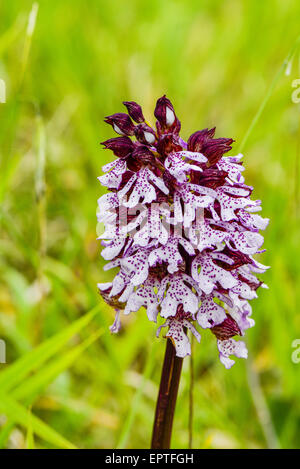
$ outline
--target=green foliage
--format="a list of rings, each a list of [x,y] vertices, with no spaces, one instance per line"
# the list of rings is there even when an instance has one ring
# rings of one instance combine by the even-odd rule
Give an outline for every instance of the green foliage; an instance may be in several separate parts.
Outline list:
[[[272,219],[265,240],[267,251],[259,260],[272,267],[263,280],[270,286],[252,303],[256,325],[248,334],[250,361],[238,360],[232,371],[226,371],[218,361],[214,337],[208,331],[202,334],[202,343],[194,347],[195,377],[194,446],[204,448],[231,447],[299,447],[300,419],[299,393],[300,366],[291,361],[292,342],[300,336],[300,323],[297,305],[300,301],[300,233],[299,229],[300,199],[299,163],[300,137],[299,105],[292,102],[292,81],[300,77],[300,64],[298,43],[300,4],[295,0],[239,1],[195,0],[153,1],[135,0],[125,3],[120,0],[40,0],[39,7],[32,10],[32,0],[12,1],[0,3],[0,78],[6,82],[6,103],[0,105],[0,336],[7,344],[7,364],[0,366],[0,447],[47,448],[140,448],[149,446],[157,389],[164,350],[164,339],[155,339],[155,325],[149,323],[143,311],[124,320],[122,331],[118,337],[109,335],[108,327],[113,320],[113,311],[98,298],[95,283],[109,281],[111,274],[103,272],[96,235],[96,200],[104,192],[95,179],[101,172],[101,166],[112,159],[110,153],[100,149],[99,142],[112,136],[111,129],[103,123],[103,117],[121,109],[123,100],[138,100],[151,122],[155,100],[165,92],[171,100],[181,121],[184,137],[201,128],[217,125],[217,136],[236,138],[235,153],[243,146],[247,183],[255,187],[255,196],[263,200],[263,215]],[[173,431],[173,447],[188,447],[188,426],[189,364],[186,358]]]

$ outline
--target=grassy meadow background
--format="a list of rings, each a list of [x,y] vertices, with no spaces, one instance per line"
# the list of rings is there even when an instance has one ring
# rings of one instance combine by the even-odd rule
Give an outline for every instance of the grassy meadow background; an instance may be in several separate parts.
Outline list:
[[[201,345],[194,344],[194,364],[195,370],[193,448],[300,448],[300,365],[292,362],[292,342],[300,337],[300,192],[299,187],[300,105],[292,102],[292,81],[300,77],[299,46],[295,44],[300,31],[300,3],[296,0],[239,1],[195,0],[129,0],[40,0],[38,13],[35,7],[27,28],[33,0],[0,0],[0,78],[6,82],[7,92],[6,103],[0,105],[0,336],[7,344],[7,364],[0,365],[0,448],[149,448],[155,404],[165,344],[163,339],[155,339],[156,326],[148,321],[144,310],[125,319],[119,336],[110,335],[108,327],[113,321],[113,312],[98,296],[96,283],[110,280],[111,272],[103,273],[99,245],[96,239],[96,202],[104,192],[96,179],[101,173],[101,166],[113,158],[109,152],[101,150],[99,142],[114,136],[111,128],[102,122],[105,115],[122,111],[122,100],[135,100],[143,105],[145,115],[152,122],[156,99],[165,93],[170,98],[181,121],[183,138],[204,127],[217,126],[217,136],[236,139],[232,154],[238,153],[243,142],[246,182],[255,187],[254,196],[263,200],[263,215],[271,219],[265,238],[266,253],[259,260],[273,267],[263,276],[270,289],[260,291],[259,299],[252,301],[256,326],[247,333],[250,360],[238,360],[229,372],[219,363],[214,336],[207,331],[203,332]],[[184,448],[188,447],[189,388],[189,359],[185,359],[171,447]],[[33,13],[37,13],[34,32],[31,36]],[[248,131],[255,116],[259,118],[249,135]]]

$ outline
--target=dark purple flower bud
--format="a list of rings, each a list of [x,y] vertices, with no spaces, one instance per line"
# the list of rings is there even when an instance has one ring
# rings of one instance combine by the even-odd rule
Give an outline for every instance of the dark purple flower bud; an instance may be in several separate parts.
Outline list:
[[[135,126],[130,118],[127,114],[123,113],[117,113],[110,116],[107,116],[104,121],[112,126],[116,133],[120,134],[121,135],[134,135],[134,132]]]
[[[175,114],[175,112],[173,106],[168,98],[167,99],[165,95],[164,96],[158,99],[154,113],[154,114],[158,121],[162,130],[170,128],[175,125],[177,120],[179,122]]]
[[[140,170],[143,165],[149,163],[154,162],[155,159],[153,154],[146,145],[141,145],[137,143],[135,146],[134,150],[131,156],[132,157],[127,160],[127,165],[128,169],[134,172],[136,172]]]
[[[129,137],[125,136],[121,137],[118,137],[109,139],[101,143],[107,149],[109,149],[113,151],[113,152],[117,157],[124,158],[128,157],[132,152],[134,148],[134,145],[132,141]]]
[[[155,133],[151,127],[144,123],[140,124],[135,127],[135,135],[138,141],[141,143],[149,145],[153,145],[155,143],[156,137]]]
[[[226,318],[222,323],[211,328],[212,333],[213,332],[217,339],[222,340],[226,340],[236,335],[241,335],[241,331],[236,322],[228,313]]]
[[[135,122],[139,123],[143,123],[145,120],[143,115],[141,106],[135,102],[131,101],[126,101],[122,103],[126,106],[129,115]]]

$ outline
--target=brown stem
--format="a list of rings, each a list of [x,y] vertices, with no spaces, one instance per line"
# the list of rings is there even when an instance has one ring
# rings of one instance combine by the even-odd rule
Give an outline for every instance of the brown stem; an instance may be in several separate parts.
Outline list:
[[[170,339],[167,339],[166,349],[157,403],[153,429],[151,449],[169,449],[170,445],[173,420],[177,397],[180,379],[183,359],[175,356],[175,349]]]
[[[194,373],[193,352],[193,345],[194,337],[195,336],[191,335],[191,346],[190,367],[190,379],[189,400],[189,449],[192,449],[193,445],[193,423],[194,403],[193,393],[194,387]]]

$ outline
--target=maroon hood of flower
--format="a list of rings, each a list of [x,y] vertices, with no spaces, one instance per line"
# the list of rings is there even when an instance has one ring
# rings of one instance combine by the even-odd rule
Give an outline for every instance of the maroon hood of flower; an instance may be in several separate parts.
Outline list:
[[[230,271],[247,264],[251,263],[251,260],[249,256],[239,251],[237,251],[230,249],[229,249],[227,245],[223,250],[222,252],[230,258],[232,262],[231,264],[224,262],[219,261],[215,261],[217,265],[219,265],[224,269]]]
[[[193,175],[197,182],[198,183],[204,186],[214,189],[218,187],[223,186],[228,174],[226,171],[218,170],[220,169],[211,168],[207,168],[204,172],[199,174],[199,173],[195,174],[195,171]]]
[[[188,150],[192,151],[201,152],[204,146],[208,141],[213,139],[215,132],[216,128],[215,127],[209,130],[208,128],[207,128],[200,131],[197,131],[190,136],[188,140]]]
[[[202,153],[207,157],[210,165],[211,166],[217,163],[221,158],[224,154],[232,149],[231,144],[235,141],[230,138],[214,138],[215,128],[210,129],[206,128],[191,135],[188,141],[188,150]]]
[[[112,150],[115,155],[120,158],[125,158],[131,155],[134,149],[134,145],[132,141],[129,137],[125,136],[121,137],[118,137],[109,139],[101,143],[106,149],[108,149]]]
[[[116,113],[114,114],[105,118],[105,122],[109,124],[113,127],[116,132],[122,135],[130,135],[130,136],[134,135],[134,129],[135,127],[133,123],[128,115],[124,113]]]
[[[211,328],[211,330],[218,340],[226,340],[232,337],[237,335],[241,335],[241,332],[236,322],[231,316],[227,314],[227,316],[225,320],[220,324]]]
[[[132,154],[132,157],[137,160],[144,164],[153,162],[155,157],[154,156],[153,152],[150,150],[148,146],[140,144],[141,145],[136,145]]]

